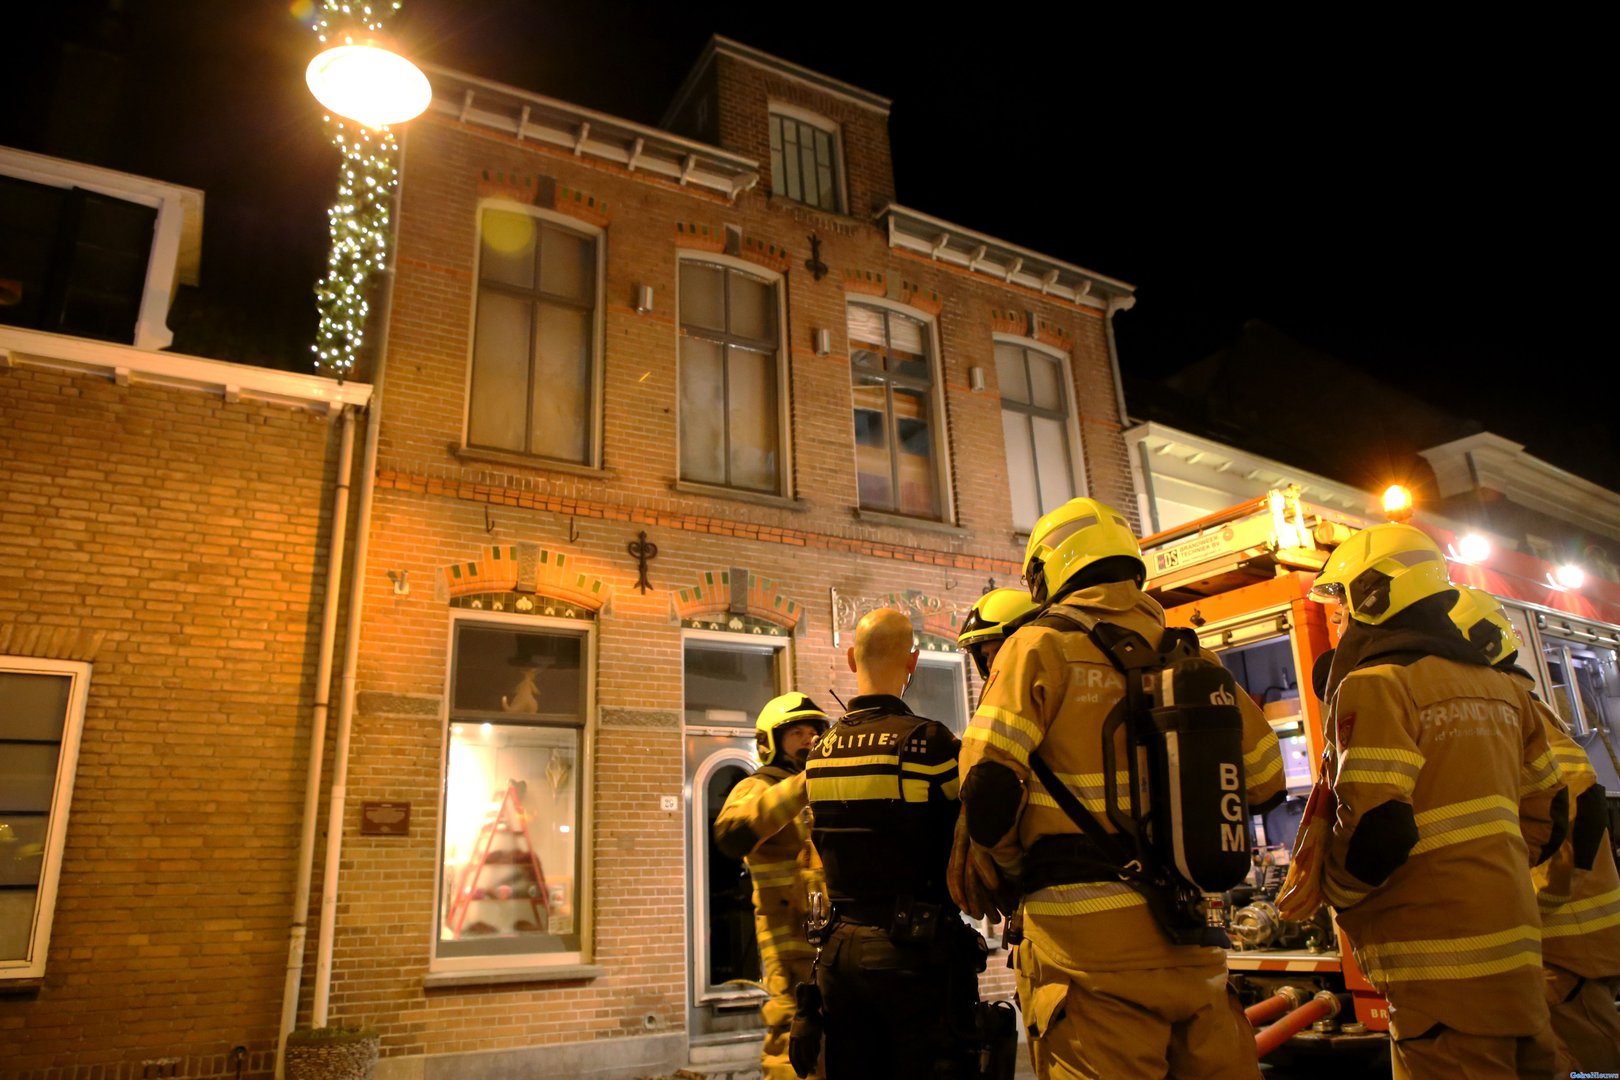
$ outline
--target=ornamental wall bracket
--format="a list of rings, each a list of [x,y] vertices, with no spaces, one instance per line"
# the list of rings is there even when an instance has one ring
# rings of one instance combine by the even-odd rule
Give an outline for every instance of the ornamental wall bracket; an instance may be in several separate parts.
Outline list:
[[[804,263],[805,268],[811,273],[813,280],[819,282],[829,271],[829,267],[821,260],[820,251],[821,241],[813,231],[808,237],[808,241],[811,251],[810,256]]]
[[[639,531],[637,540],[627,543],[627,552],[638,561],[639,576],[635,588],[644,595],[652,589],[648,576],[649,562],[658,556],[658,546],[647,541],[646,531]]]

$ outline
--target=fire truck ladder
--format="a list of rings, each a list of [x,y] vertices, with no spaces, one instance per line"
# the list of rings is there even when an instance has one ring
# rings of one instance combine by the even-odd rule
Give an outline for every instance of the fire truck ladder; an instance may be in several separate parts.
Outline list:
[[[471,903],[476,900],[528,900],[539,929],[545,929],[550,915],[550,898],[541,862],[535,849],[515,782],[510,782],[499,803],[492,803],[481,827],[472,852],[460,875],[447,920],[455,937],[459,938]],[[515,886],[511,882],[494,887],[480,884],[487,866],[504,864],[526,868],[527,872]],[[512,837],[512,846],[494,852],[494,840],[501,833]]]

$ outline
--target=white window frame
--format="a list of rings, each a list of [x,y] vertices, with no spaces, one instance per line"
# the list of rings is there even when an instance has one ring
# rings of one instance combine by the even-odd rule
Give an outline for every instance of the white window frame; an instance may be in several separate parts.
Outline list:
[[[855,450],[854,413],[854,382],[853,345],[847,338],[847,309],[853,306],[870,307],[900,314],[924,324],[927,330],[930,353],[932,391],[930,405],[932,423],[937,434],[938,456],[936,472],[939,489],[940,514],[938,518],[920,517],[898,511],[864,507],[860,502],[858,467],[855,471],[854,505],[863,512],[893,517],[950,524],[956,521],[951,445],[946,413],[944,365],[937,318],[919,309],[880,297],[860,295],[845,297],[845,316],[846,348],[851,355],[846,382],[850,393],[848,415],[851,421],[850,447]]]
[[[709,982],[708,957],[694,950],[693,927],[709,925],[708,893],[698,884],[707,880],[707,849],[693,842],[688,853],[688,917],[683,924],[685,955],[691,959],[691,1001],[698,1006],[720,1003],[738,1004],[762,1000],[765,995],[759,990],[716,991]],[[791,639],[735,632],[687,629],[682,632],[681,643],[682,670],[681,693],[682,737],[691,732],[701,733],[734,727],[738,734],[754,734],[753,717],[747,725],[688,725],[685,720],[685,654],[687,642],[696,641],[731,649],[772,653],[777,696],[791,692],[792,668]],[[755,752],[738,749],[711,754],[691,780],[691,789],[686,793],[687,837],[694,840],[707,823],[702,819],[696,794],[715,770],[728,764],[747,764],[750,774],[760,766]]]
[[[746,496],[792,498],[793,458],[793,436],[790,411],[786,282],[784,275],[753,262],[724,254],[684,250],[678,252],[675,279],[676,391],[676,449],[675,472],[678,483],[718,492],[739,492]],[[752,489],[687,479],[682,475],[681,418],[679,414],[681,379],[681,341],[686,336],[681,314],[680,275],[681,263],[705,263],[748,274],[760,280],[769,282],[776,300],[777,376],[777,398],[779,439],[777,491],[761,492]]]
[[[428,932],[429,974],[498,974],[529,971],[543,978],[548,968],[571,968],[592,963],[594,939],[594,767],[598,712],[596,690],[597,660],[597,621],[559,618],[458,608],[451,611],[445,658],[445,688],[439,715],[442,739],[435,848],[434,898]],[[513,630],[553,631],[584,636],[585,696],[580,758],[576,768],[581,800],[576,877],[576,905],[581,946],[579,952],[483,956],[440,957],[438,951],[443,914],[445,837],[445,801],[448,797],[449,748],[457,627],[463,623],[511,626]]]
[[[767,157],[769,157],[770,123],[775,116],[781,116],[815,128],[828,134],[833,156],[834,185],[837,197],[837,205],[830,209],[793,199],[783,191],[777,191],[772,177],[772,194],[819,212],[846,215],[849,211],[847,172],[840,124],[831,118],[789,103],[773,99],[767,101]]]
[[[38,979],[44,976],[66,836],[92,668],[88,662],[51,660],[12,656],[0,656],[0,671],[68,677],[71,681],[45,840],[45,848],[27,956],[24,960],[0,960],[0,985],[9,980]]]
[[[1041,353],[1059,364],[1067,414],[1066,424],[1071,446],[1071,481],[1077,497],[1091,497],[1085,467],[1086,449],[1079,423],[1078,393],[1073,375],[1071,358],[1068,352],[1048,346],[1033,338],[993,332],[992,361],[994,344],[1004,344]],[[1015,535],[1027,537],[1027,530],[1015,524]],[[1010,470],[1011,464],[1004,444],[1004,454]],[[1003,400],[999,406],[1005,412],[1006,406]],[[1048,511],[1043,509],[1036,519]]]
[[[605,373],[606,229],[572,217],[508,199],[489,198],[479,200],[474,213],[471,292],[466,339],[466,377],[464,381],[461,432],[461,445],[476,453],[481,452],[514,455],[542,465],[549,463],[576,468],[601,469],[603,460],[604,402]],[[476,354],[478,309],[481,289],[482,221],[485,210],[496,210],[526,215],[548,224],[592,238],[595,246],[595,298],[591,321],[591,383],[592,415],[589,419],[589,453],[583,462],[500,448],[470,447],[471,395]]]
[[[955,678],[952,683],[964,722],[961,730],[952,729],[953,733],[960,739],[972,721],[973,711],[968,693],[967,670],[967,654],[957,651],[938,651],[919,648],[918,667],[928,667],[942,669],[954,669]],[[951,728],[949,721],[938,717],[929,717]]]

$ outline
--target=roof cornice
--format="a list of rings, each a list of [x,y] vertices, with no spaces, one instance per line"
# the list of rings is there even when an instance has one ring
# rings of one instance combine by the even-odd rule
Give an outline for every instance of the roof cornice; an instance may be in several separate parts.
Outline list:
[[[1046,296],[1109,311],[1127,310],[1135,304],[1133,285],[890,202],[878,212],[878,220],[886,219],[890,247],[913,252],[946,264],[956,266],[998,282],[1018,285]]]
[[[444,68],[426,66],[434,92],[432,110],[438,114],[544,146],[571,151],[575,156],[603,161],[678,184],[718,193],[733,199],[759,182],[760,166],[755,160],[664,131],[510,86]]]
[[[1499,492],[1511,502],[1547,516],[1613,538],[1620,538],[1620,494],[1526,453],[1523,445],[1487,431],[1419,451],[1434,471],[1440,494],[1447,498],[1485,487]]]

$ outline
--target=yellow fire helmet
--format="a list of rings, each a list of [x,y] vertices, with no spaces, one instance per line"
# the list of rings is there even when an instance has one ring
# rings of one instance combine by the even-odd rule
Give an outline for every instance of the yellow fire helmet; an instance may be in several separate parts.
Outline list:
[[[1454,588],[1449,579],[1445,558],[1436,543],[1418,528],[1397,522],[1365,527],[1337,547],[1311,587],[1311,599],[1326,603],[1342,603],[1350,617],[1365,624],[1378,625],[1423,599]]]
[[[1134,561],[1138,581],[1146,577],[1138,540],[1125,517],[1112,507],[1093,499],[1080,497],[1072,499],[1040,518],[1032,529],[1023,564],[1023,578],[1035,603],[1043,604],[1060,595],[1064,585],[1078,573],[1104,559],[1123,556]]]
[[[1028,591],[1012,588],[997,588],[986,593],[974,603],[959,632],[958,647],[970,654],[983,677],[988,677],[988,668],[981,646],[1005,639],[1008,625],[1036,610],[1037,606]]]
[[[791,692],[772,699],[762,709],[756,721],[756,743],[760,765],[771,765],[777,756],[779,745],[776,734],[779,729],[795,723],[812,722],[819,733],[824,733],[829,725],[829,717],[809,698],[801,693]]]
[[[1451,618],[1465,637],[1483,653],[1490,664],[1497,665],[1514,657],[1522,649],[1522,641],[1499,600],[1488,592],[1469,586],[1455,586],[1460,594],[1450,613]]]

